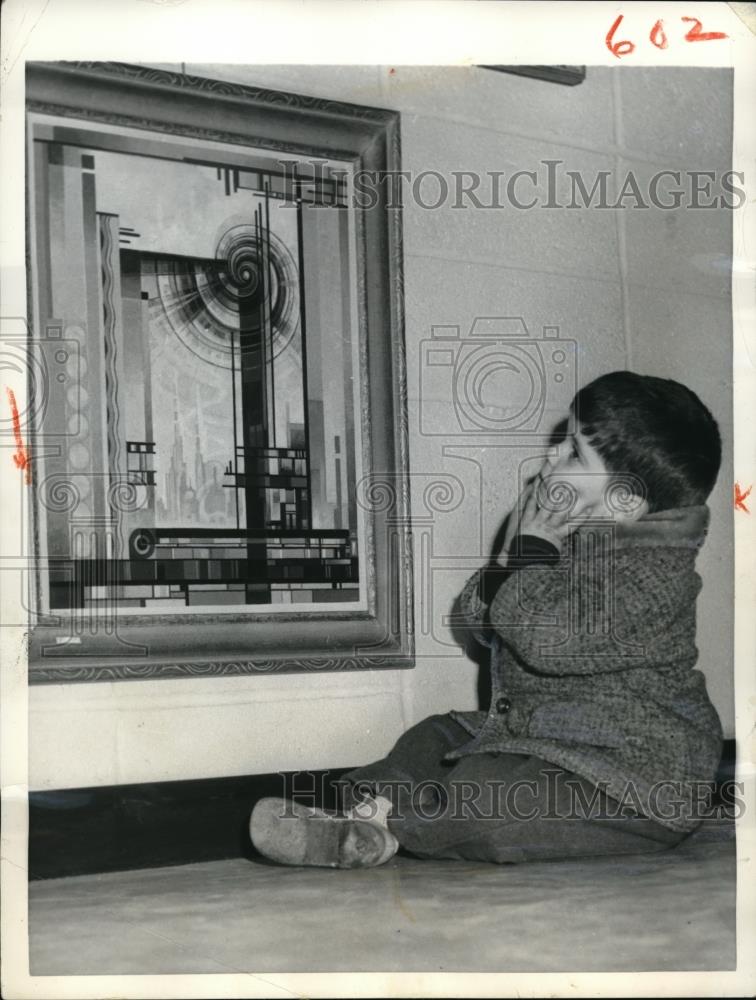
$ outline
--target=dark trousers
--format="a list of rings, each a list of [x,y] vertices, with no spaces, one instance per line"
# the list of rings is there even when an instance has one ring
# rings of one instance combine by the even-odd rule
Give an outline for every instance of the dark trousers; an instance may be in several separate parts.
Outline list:
[[[423,720],[405,733],[384,759],[349,772],[344,778],[344,804],[348,807],[367,793],[383,795],[393,803],[388,825],[401,847],[417,857],[484,861],[502,863],[564,858],[654,852],[675,845],[685,837],[640,814],[618,815],[618,806],[590,782],[535,756],[501,753],[474,754],[449,763],[442,761],[445,754],[470,740],[470,734],[449,715],[436,715]]]

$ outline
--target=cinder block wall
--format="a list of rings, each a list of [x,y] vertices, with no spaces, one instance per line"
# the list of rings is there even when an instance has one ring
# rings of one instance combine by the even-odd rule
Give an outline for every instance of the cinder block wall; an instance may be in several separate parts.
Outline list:
[[[417,516],[416,587],[417,666],[414,670],[343,675],[260,677],[34,687],[30,694],[30,785],[35,789],[228,775],[360,763],[382,754],[405,727],[432,712],[477,706],[479,670],[456,644],[442,621],[473,562],[487,552],[501,519],[515,499],[519,465],[535,453],[526,440],[483,449],[470,438],[432,435],[423,408],[432,405],[435,418],[454,425],[453,403],[441,385],[429,386],[421,364],[422,345],[434,325],[456,325],[466,332],[476,316],[520,316],[535,340],[545,327],[558,327],[573,360],[561,385],[549,384],[543,420],[556,419],[577,385],[618,367],[682,379],[700,393],[720,422],[727,446],[722,474],[712,499],[711,536],[698,564],[705,584],[699,604],[700,665],[728,735],[733,735],[732,600],[731,312],[727,259],[730,255],[732,212],[709,210],[452,208],[453,198],[435,210],[404,199],[406,321],[414,511]],[[560,171],[580,170],[590,187],[598,171],[635,172],[641,182],[659,169],[728,170],[731,145],[731,75],[721,70],[589,68],[585,82],[572,88],[480,69],[383,67],[252,67],[188,64],[188,73],[321,97],[392,108],[402,112],[403,168],[410,171],[475,172],[534,170],[544,177],[544,160],[561,160]],[[426,205],[438,197],[438,184],[428,177],[421,190]],[[486,184],[478,192],[481,202],[491,202]],[[570,200],[560,186],[557,201]]]

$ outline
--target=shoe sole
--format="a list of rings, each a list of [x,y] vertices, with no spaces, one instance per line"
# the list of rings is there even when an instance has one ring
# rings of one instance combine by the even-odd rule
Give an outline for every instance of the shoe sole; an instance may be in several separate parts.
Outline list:
[[[371,867],[385,863],[395,853],[396,843],[389,831],[372,822],[328,815],[319,810],[281,799],[265,798],[256,804],[250,818],[250,837],[255,848],[266,858],[285,865],[342,868]]]

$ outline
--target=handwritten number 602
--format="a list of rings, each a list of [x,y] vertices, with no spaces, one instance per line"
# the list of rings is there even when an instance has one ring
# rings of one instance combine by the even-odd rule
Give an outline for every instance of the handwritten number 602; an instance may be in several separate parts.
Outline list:
[[[615,41],[614,37],[623,19],[623,15],[619,15],[614,22],[606,37],[606,45],[613,55],[618,58],[631,54],[635,49],[635,44],[627,39]],[[715,31],[703,32],[701,20],[693,17],[681,17],[681,21],[693,24],[684,37],[687,42],[718,40],[726,38],[726,33]],[[669,43],[664,29],[662,20],[657,20],[650,32],[649,39],[654,46],[660,49],[667,49]]]

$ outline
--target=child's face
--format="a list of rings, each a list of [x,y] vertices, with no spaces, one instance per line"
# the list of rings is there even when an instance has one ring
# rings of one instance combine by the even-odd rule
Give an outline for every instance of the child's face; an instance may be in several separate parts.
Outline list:
[[[556,449],[556,454],[547,459],[541,471],[541,477],[546,481],[565,483],[575,491],[578,500],[570,513],[571,517],[589,516],[603,519],[607,518],[616,519],[616,512],[606,505],[607,489],[612,481],[612,477],[599,453],[593,448],[584,434],[579,423],[574,421],[573,433],[569,433]]]

